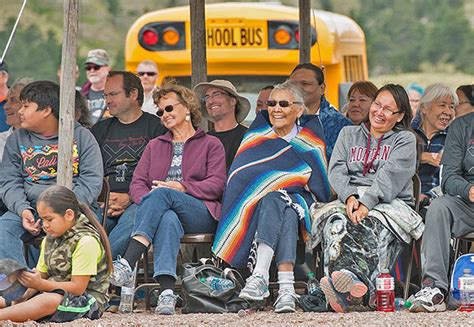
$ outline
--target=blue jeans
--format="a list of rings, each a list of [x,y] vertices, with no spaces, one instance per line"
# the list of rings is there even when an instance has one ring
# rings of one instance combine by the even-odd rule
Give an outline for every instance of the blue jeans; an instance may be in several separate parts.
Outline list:
[[[108,234],[111,247],[112,257],[115,261],[118,255],[124,256],[123,255],[128,246],[130,239],[134,226],[135,221],[135,217],[137,206],[136,204],[131,204],[124,212],[120,217],[107,217],[105,228]],[[96,213],[99,221],[102,223],[102,209],[99,209]]]
[[[217,224],[202,201],[182,192],[167,188],[158,188],[151,192],[143,198],[141,204],[137,207],[135,226],[133,236],[139,235],[145,237],[149,242],[153,244],[154,260],[154,277],[161,275],[169,275],[177,278],[176,272],[177,258],[179,252],[180,240],[186,233],[214,233],[216,229]]]
[[[26,266],[26,261],[24,255],[24,244],[21,238],[27,231],[23,227],[22,222],[22,218],[9,210],[0,217],[0,258],[8,258],[13,259]],[[30,257],[29,262],[32,267],[35,267],[38,259],[38,250],[36,250],[34,254],[30,252]]]
[[[258,218],[257,227],[257,243],[263,242],[269,246],[274,250],[275,260],[276,264],[288,263],[295,264],[296,260],[296,251],[298,236],[298,230],[299,218],[295,210],[287,205],[285,200],[282,198],[282,194],[278,192],[270,192],[261,199],[258,203],[254,213],[254,218]]]

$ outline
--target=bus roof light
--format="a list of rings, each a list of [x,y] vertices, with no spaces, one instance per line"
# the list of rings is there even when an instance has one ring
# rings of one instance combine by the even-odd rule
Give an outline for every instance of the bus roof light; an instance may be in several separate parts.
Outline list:
[[[276,43],[280,45],[284,45],[289,43],[291,41],[291,37],[292,38],[290,29],[286,26],[284,26],[282,25],[277,28],[273,36]]]
[[[163,41],[167,44],[173,46],[175,46],[180,40],[180,36],[178,31],[173,27],[168,27],[164,29],[163,34]]]
[[[149,46],[153,46],[157,44],[159,40],[159,38],[158,34],[155,30],[151,29],[147,29],[147,30],[143,32],[143,34],[142,38],[144,43]]]

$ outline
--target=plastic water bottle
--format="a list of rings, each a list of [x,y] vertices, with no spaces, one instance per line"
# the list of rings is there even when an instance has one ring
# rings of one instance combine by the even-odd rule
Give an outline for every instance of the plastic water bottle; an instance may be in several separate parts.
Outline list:
[[[135,288],[133,287],[127,287],[123,286],[121,289],[121,298],[119,306],[119,312],[124,313],[131,313],[133,312],[133,308],[134,298]]]
[[[203,283],[209,286],[211,289],[216,290],[223,290],[230,289],[234,288],[234,283],[232,280],[224,278],[214,277],[208,276],[210,277],[201,277],[200,280]]]
[[[395,304],[394,279],[389,273],[389,269],[382,269],[380,275],[376,279],[376,293],[377,305],[376,310],[386,312],[395,312]]]
[[[460,297],[461,303],[459,311],[463,311],[468,312],[474,311],[474,277],[471,273],[471,269],[463,269],[463,276],[459,277],[458,282],[458,287],[460,291]]]
[[[395,298],[395,305],[396,311],[400,311],[405,310],[408,308],[406,304],[408,302],[401,298]]]
[[[318,291],[319,287],[319,283],[315,277],[315,274],[312,272],[310,272],[306,275],[308,276],[307,289],[308,294],[312,295],[316,295]]]

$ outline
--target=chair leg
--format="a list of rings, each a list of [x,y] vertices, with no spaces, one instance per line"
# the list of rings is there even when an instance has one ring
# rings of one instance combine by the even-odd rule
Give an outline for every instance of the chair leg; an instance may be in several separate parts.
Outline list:
[[[148,250],[144,252],[143,257],[143,262],[144,268],[143,266],[144,272],[144,283],[148,284],[149,282],[149,273],[148,269],[149,265],[148,254]],[[152,292],[148,289],[147,289],[145,297],[145,302],[146,310],[149,311],[150,311],[151,307],[151,294]]]
[[[460,239],[459,238],[455,238],[457,239],[454,239],[454,260],[456,260],[458,258],[459,254]]]
[[[414,255],[415,248],[416,246],[415,241],[412,241],[411,245],[410,256],[409,262],[406,274],[406,279],[404,289],[404,300],[406,300],[408,298],[411,280],[412,268],[413,267]]]

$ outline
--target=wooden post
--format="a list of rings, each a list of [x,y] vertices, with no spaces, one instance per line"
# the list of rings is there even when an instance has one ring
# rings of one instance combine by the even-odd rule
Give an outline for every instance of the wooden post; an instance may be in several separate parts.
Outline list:
[[[191,41],[191,63],[192,67],[191,84],[192,88],[199,83],[207,80],[207,69],[206,46],[205,12],[205,0],[189,0],[190,6],[190,19]],[[205,131],[208,131],[208,123],[207,119],[203,118],[199,126]],[[203,108],[201,109],[205,110],[207,109]]]
[[[61,67],[60,98],[59,133],[58,167],[57,184],[72,188],[72,179],[73,175],[72,166],[72,157],[75,115],[75,73],[77,45],[79,8],[79,0],[64,0],[64,25],[62,55]]]
[[[311,25],[310,21],[311,11],[311,0],[299,0],[299,33],[300,37],[299,46],[299,63],[307,63],[311,62]]]

